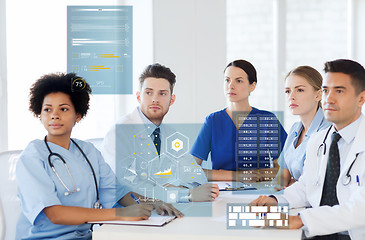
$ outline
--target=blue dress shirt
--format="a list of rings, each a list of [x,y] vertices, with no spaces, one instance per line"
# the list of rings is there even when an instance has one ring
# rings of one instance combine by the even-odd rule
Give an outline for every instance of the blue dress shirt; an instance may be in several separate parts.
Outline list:
[[[279,159],[279,164],[283,169],[288,169],[292,177],[297,181],[302,174],[303,171],[304,161],[306,157],[306,146],[308,142],[311,135],[317,132],[330,126],[331,124],[325,120],[324,115],[322,108],[319,108],[315,116],[312,121],[303,141],[298,147],[296,147],[300,134],[303,129],[303,125],[301,121],[294,123],[290,130],[281,155]]]

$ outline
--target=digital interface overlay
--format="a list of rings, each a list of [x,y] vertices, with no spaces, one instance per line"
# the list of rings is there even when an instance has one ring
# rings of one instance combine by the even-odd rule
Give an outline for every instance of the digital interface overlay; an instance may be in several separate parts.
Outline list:
[[[132,76],[133,68],[133,55],[132,6],[67,6],[67,72],[73,72],[82,77],[90,84],[93,94],[133,94],[133,81]]]
[[[227,229],[254,229],[258,227],[276,227],[285,228],[289,229],[289,204],[280,204],[277,206],[250,206],[249,204],[229,203],[227,206],[227,210],[226,214],[227,218]]]
[[[278,168],[277,161],[284,146],[282,131],[284,130],[279,124],[283,125],[283,112],[262,112],[255,114],[248,112],[239,112],[237,111],[232,113],[235,124],[237,128],[236,141],[236,173],[234,173],[234,179],[238,182],[243,182],[243,188],[254,188],[260,191],[260,194],[270,194],[276,191],[275,190],[276,184],[272,182],[276,175]],[[249,194],[249,192],[243,191],[234,191],[234,194]],[[255,178],[261,180],[256,182]]]
[[[116,176],[122,184],[126,185],[133,191],[145,196],[162,200],[169,203],[187,202],[186,206],[179,206],[179,210],[191,216],[211,216],[212,211],[211,206],[211,202],[204,203],[204,208],[200,205],[199,209],[189,212],[189,208],[193,207],[194,202],[189,203],[188,196],[189,188],[198,186],[202,184],[206,183],[206,178],[201,166],[197,164],[195,160],[190,153],[190,149],[198,134],[202,124],[165,124],[161,125],[161,147],[159,155],[154,145],[152,133],[156,126],[143,124],[118,124],[116,127]],[[183,186],[188,188],[182,188],[177,186]],[[142,203],[145,199],[139,199]]]

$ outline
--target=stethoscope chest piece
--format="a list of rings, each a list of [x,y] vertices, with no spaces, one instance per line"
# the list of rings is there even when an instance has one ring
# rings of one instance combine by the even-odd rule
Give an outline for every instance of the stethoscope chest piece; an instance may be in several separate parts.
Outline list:
[[[102,204],[98,201],[95,202],[93,207],[96,209],[102,209]]]
[[[342,183],[343,185],[347,186],[351,181],[351,175],[347,175],[343,178]]]

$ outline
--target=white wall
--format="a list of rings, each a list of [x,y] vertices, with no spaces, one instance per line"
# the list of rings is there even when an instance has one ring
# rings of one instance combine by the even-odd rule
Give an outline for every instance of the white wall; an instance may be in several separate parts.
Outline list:
[[[365,30],[364,32],[365,24],[365,15],[363,14],[365,11],[365,1],[363,0],[353,0],[355,4],[355,27],[354,25],[355,36],[354,59],[358,61],[365,67]],[[362,111],[365,115],[365,108],[363,105]]]
[[[347,5],[346,1],[340,0],[308,0],[304,1],[297,0],[293,1],[287,1],[287,54],[286,71],[289,71],[297,66],[304,65],[312,66],[320,72],[324,76],[323,68],[326,61],[348,57],[347,48],[347,35],[348,31],[347,24]],[[295,121],[299,121],[299,118],[290,114],[290,111],[286,108],[286,123],[287,129]]]
[[[175,90],[178,99],[165,119],[169,122],[203,122],[205,116],[226,106],[223,91],[223,69],[228,62],[238,58],[243,58],[253,62],[258,71],[259,85],[251,97],[251,105],[274,111],[273,76],[273,1],[261,0],[185,0],[88,0],[87,5],[104,5],[125,4],[134,6],[134,92],[138,86],[137,78],[145,66],[154,62],[159,62],[171,68],[177,74],[177,84]],[[7,16],[7,48],[5,48],[4,34],[0,34],[0,75],[2,79],[2,91],[0,91],[0,151],[6,148],[7,119],[9,123],[9,145],[10,149],[23,148],[31,139],[44,136],[45,132],[39,121],[32,116],[28,110],[28,97],[30,85],[43,74],[56,71],[66,71],[66,5],[86,5],[84,0],[62,0],[58,1],[38,0],[31,1],[21,0],[0,0],[0,27],[3,32],[5,12]],[[347,14],[347,3],[343,0],[304,0],[286,1],[287,28],[286,37],[286,70],[300,64],[311,64],[320,71],[325,60],[347,56]],[[134,94],[121,96],[96,96],[92,97],[90,114],[75,128],[74,135],[80,138],[102,137],[119,116],[133,109],[137,104]],[[363,30],[365,23],[365,0],[348,0],[354,2],[354,58],[365,66],[365,34]],[[7,100],[10,105],[8,118],[6,118]],[[8,93],[5,87],[7,69]],[[291,126],[292,118],[286,126]],[[7,50],[7,62],[3,61],[6,57]]]
[[[283,106],[277,105],[278,97],[284,95],[284,89],[276,86],[283,83],[285,74],[295,67],[301,65],[308,65],[312,66],[322,73],[324,62],[335,59],[348,57],[348,16],[347,11],[348,1],[353,1],[357,13],[354,21],[356,28],[354,36],[356,44],[354,51],[358,60],[365,66],[365,53],[364,49],[365,35],[362,30],[365,24],[365,18],[363,14],[365,7],[365,1],[361,0],[306,0],[278,0],[274,1],[258,0],[254,1],[248,0],[227,0],[227,55],[229,60],[239,58],[247,59],[253,63],[258,72],[258,84],[256,90],[251,94],[250,101],[253,106],[269,110],[278,110],[287,109],[284,98],[280,101]],[[278,4],[283,8],[276,11],[281,13],[284,22],[279,22],[282,29],[278,31],[277,36],[274,20],[275,20],[275,8]],[[288,131],[290,126],[299,119],[285,110],[285,127]],[[275,48],[279,45],[282,49],[278,49],[280,54],[279,58],[275,57]],[[275,44],[276,36],[281,40],[280,44]],[[281,67],[275,70],[278,63]],[[281,59],[280,63],[274,61]]]
[[[23,149],[32,140],[36,138],[42,138],[46,133],[39,121],[28,110],[28,98],[30,85],[42,75],[53,72],[66,72],[67,68],[67,24],[67,5],[132,5],[134,20],[133,42],[134,46],[134,77],[141,72],[144,67],[152,62],[152,0],[125,1],[121,0],[90,0],[86,2],[82,0],[62,0],[58,1],[38,0],[30,1],[22,0],[14,1],[8,0],[6,8],[7,18],[7,43],[8,89],[9,115],[9,149]],[[95,95],[91,97],[89,114],[74,128],[73,136],[82,139],[103,137],[118,117],[133,108],[136,103],[134,95],[115,96],[107,95]],[[1,108],[6,107],[6,103],[1,100]]]
[[[354,28],[355,36],[355,47],[354,56],[355,60],[359,61],[364,67],[365,63],[365,30],[364,32],[365,26],[365,13],[364,15],[365,9],[365,1],[363,0],[353,0],[355,5],[354,4],[355,10],[354,14],[355,16],[355,24]]]
[[[86,5],[133,5],[133,21],[134,65],[133,69],[134,91],[138,90],[138,78],[144,67],[154,62],[159,62],[171,68],[177,74],[177,84],[175,90],[177,100],[165,120],[171,122],[203,122],[206,115],[225,106],[225,99],[223,93],[223,70],[226,64],[226,14],[225,1],[193,0],[186,1],[174,0],[140,0],[136,1],[128,0],[110,1],[95,0],[88,1]],[[11,149],[23,149],[27,143],[35,138],[42,138],[46,133],[38,119],[34,118],[28,110],[28,95],[31,84],[42,75],[51,72],[66,72],[66,17],[67,5],[85,5],[85,1],[80,0],[76,1],[67,0],[52,2],[45,0],[36,0],[31,2],[23,0],[15,1],[8,0],[7,10],[9,31],[7,35],[8,43],[8,63],[9,101],[11,105],[9,112],[9,145]],[[133,109],[137,104],[134,94],[120,96],[92,95],[89,114],[74,128],[73,136],[83,139],[89,138],[102,137],[117,118]],[[17,7],[22,4],[22,8]]]
[[[8,146],[8,140],[7,142],[8,134],[7,108],[7,74],[6,51],[6,17],[5,4],[5,0],[0,0],[0,152],[7,150]]]
[[[226,5],[225,0],[183,0],[154,0],[153,10],[154,48],[154,62],[158,62],[171,68],[173,72],[177,75],[177,81],[175,89],[176,101],[166,118],[166,122],[185,123],[204,122],[205,116],[213,112],[222,109],[225,105],[225,100],[223,92],[223,73],[226,63]]]
[[[275,101],[274,98],[275,94],[273,90],[275,88],[274,77],[274,72],[273,25],[273,5],[274,1],[260,0],[238,0],[227,0],[227,58],[229,62],[238,59],[243,59],[247,60],[253,64],[257,71],[257,76],[258,80],[256,90],[250,95],[250,104],[258,108],[268,110],[274,110]]]

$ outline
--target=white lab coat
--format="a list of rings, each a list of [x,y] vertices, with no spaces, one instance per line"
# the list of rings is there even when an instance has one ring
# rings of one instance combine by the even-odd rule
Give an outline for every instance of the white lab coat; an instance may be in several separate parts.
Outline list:
[[[115,145],[116,141],[116,125],[121,124],[143,124],[143,121],[139,114],[139,112],[137,108],[136,108],[130,113],[125,115],[120,119],[118,120],[114,126],[110,129],[106,135],[102,144],[102,148],[101,151],[103,156],[105,160],[110,166],[115,173],[115,155],[116,149]]]
[[[167,139],[171,136],[176,133],[176,130],[165,124],[160,124],[161,151],[159,156],[157,152],[152,139],[150,136],[156,127],[154,124],[146,124],[143,120],[137,108],[132,112],[122,117],[116,124],[107,134],[103,141],[102,152],[106,162],[113,168],[119,180],[128,186],[134,191],[141,194],[159,198],[165,201],[170,201],[165,195],[164,191],[160,191],[166,183],[172,184],[176,186],[181,185],[190,186],[190,183],[196,182],[203,184],[207,182],[206,177],[202,169],[195,161],[188,151],[183,156],[175,157],[170,154],[167,147],[168,143]],[[184,189],[178,189],[178,194],[186,198],[189,191]],[[170,176],[162,176],[157,174],[171,170]],[[175,152],[170,149],[170,152]]]
[[[325,175],[329,149],[331,141],[331,135],[334,130],[333,126],[326,140],[327,149],[326,154],[322,159],[322,150],[317,157],[317,151],[325,136],[328,129],[322,131],[312,137],[307,146],[307,157],[305,161],[303,174],[296,183],[284,190],[284,195],[275,195],[280,202],[288,202],[291,208],[306,207],[312,207],[299,212],[305,227],[303,228],[307,237],[331,234],[337,232],[348,231],[352,240],[361,240],[365,239],[365,146],[365,117],[362,117],[356,136],[350,149],[345,161],[341,163],[339,179],[337,185],[337,196],[340,204],[332,207],[326,206],[319,206],[321,198]],[[343,184],[346,174],[355,158],[357,153],[359,154],[350,172],[352,179],[348,185]],[[357,174],[361,183],[359,185],[356,179]]]

